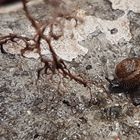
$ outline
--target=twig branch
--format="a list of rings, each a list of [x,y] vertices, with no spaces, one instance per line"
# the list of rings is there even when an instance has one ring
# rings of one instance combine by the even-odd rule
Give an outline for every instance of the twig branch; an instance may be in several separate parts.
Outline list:
[[[35,29],[36,33],[33,38],[31,38],[15,35],[17,34],[10,34],[6,36],[0,37],[0,42],[1,50],[4,54],[4,50],[3,45],[7,43],[9,42],[7,41],[12,41],[13,43],[18,42],[14,39],[18,39],[24,41],[26,45],[26,47],[21,50],[21,55],[24,56],[24,53],[27,51],[32,51],[35,49],[37,49],[37,53],[39,54],[41,62],[45,63],[44,64],[44,67],[40,68],[38,71],[38,79],[42,70],[45,70],[45,73],[48,74],[48,70],[52,71],[52,75],[56,73],[56,74],[60,75],[61,74],[64,78],[68,78],[71,80],[73,80],[87,88],[90,89],[89,82],[85,79],[77,75],[72,73],[69,69],[65,63],[62,59],[58,57],[51,43],[52,39],[55,40],[59,39],[62,36],[60,35],[56,36],[58,35],[53,34],[53,25],[58,21],[51,22],[47,22],[47,21],[43,24],[35,19],[30,13],[28,8],[27,6],[27,2],[26,0],[22,0],[23,8],[24,11],[26,16],[31,23],[32,27]],[[43,40],[46,42],[46,46],[50,47],[49,48],[49,50],[52,56],[52,60],[50,60],[44,59],[41,53],[41,49],[40,44],[41,46],[41,40]],[[50,27],[50,31],[48,35],[45,35],[44,32],[47,27]],[[34,47],[30,47],[31,44],[29,42],[30,40],[34,41]],[[70,15],[65,18],[71,18],[73,17]],[[96,82],[94,82],[93,83],[96,87]],[[103,87],[101,86],[100,86],[101,88]],[[66,17],[62,17],[64,18]],[[77,19],[76,20],[77,22]]]

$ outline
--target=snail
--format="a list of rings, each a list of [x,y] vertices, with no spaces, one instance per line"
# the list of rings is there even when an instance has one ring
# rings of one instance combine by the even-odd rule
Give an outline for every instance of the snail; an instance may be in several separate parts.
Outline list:
[[[130,97],[134,105],[140,105],[140,58],[135,57],[133,58],[127,58],[123,60],[119,63],[116,65],[115,72],[115,76],[113,80],[106,78],[109,82],[109,87],[108,87],[110,92],[115,93],[119,93],[123,92],[130,95]]]

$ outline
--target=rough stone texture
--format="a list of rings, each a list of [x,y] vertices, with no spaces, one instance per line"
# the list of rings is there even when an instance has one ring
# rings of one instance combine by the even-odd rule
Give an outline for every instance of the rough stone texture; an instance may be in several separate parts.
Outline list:
[[[116,0],[109,0],[113,3],[112,4],[113,9],[119,9],[124,11],[127,12],[130,10],[134,11],[135,12],[140,12],[140,1],[138,0],[132,0],[134,1],[128,0],[122,0],[124,1]]]
[[[107,97],[103,90],[91,84],[92,96],[97,98],[97,103],[95,104],[94,100],[90,100],[90,94],[88,90],[81,85],[78,84],[73,81],[64,80],[64,85],[60,84],[59,92],[56,90],[58,85],[58,77],[54,76],[53,81],[49,81],[46,75],[43,74],[36,85],[36,71],[41,66],[38,60],[34,59],[23,58],[18,54],[9,54],[5,55],[1,53],[0,56],[0,139],[3,140],[99,140],[128,140],[139,140],[140,136],[140,108],[133,106],[129,98],[123,94],[115,95],[111,95],[113,101]],[[124,15],[124,11],[112,9],[111,4],[108,0],[85,0],[85,3],[81,0],[77,0],[74,2],[79,2],[80,9],[87,12],[86,20],[89,18],[95,21],[99,20],[101,25],[100,28],[90,30],[91,32],[84,35],[84,39],[79,44],[88,49],[88,53],[86,55],[77,57],[72,61],[68,63],[72,70],[78,73],[82,73],[86,78],[95,79],[98,83],[103,82],[105,87],[109,83],[105,80],[105,76],[113,77],[115,64],[126,57],[139,56],[139,50],[140,41],[139,37],[140,31],[140,14],[134,12],[132,8]],[[15,12],[0,14],[0,34],[3,35],[13,32],[23,35],[32,36],[34,31],[31,27],[29,22],[25,17],[22,10],[18,12]],[[45,5],[40,3],[30,9],[36,18],[43,20],[48,18],[47,14],[50,9]],[[115,26],[114,23],[118,23],[125,16],[126,26]],[[108,35],[111,37],[115,37],[115,42],[108,39]],[[106,26],[103,28],[109,28],[109,31],[102,28],[105,25],[109,24],[111,26]],[[116,38],[120,34],[122,35],[120,39],[116,39]],[[110,27],[115,30],[110,31]],[[92,27],[96,25],[100,25],[95,23]],[[126,33],[129,33],[129,38]],[[119,31],[125,29],[124,31]]]

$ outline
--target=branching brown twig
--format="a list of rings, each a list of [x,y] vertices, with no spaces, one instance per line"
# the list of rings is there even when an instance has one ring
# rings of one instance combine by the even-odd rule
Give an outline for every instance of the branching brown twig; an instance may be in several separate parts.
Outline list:
[[[59,39],[62,36],[60,35],[53,34],[53,27],[54,23],[57,23],[57,21],[51,22],[47,22],[47,21],[43,23],[38,21],[31,15],[27,6],[27,2],[26,0],[22,0],[23,5],[23,9],[25,13],[26,16],[31,23],[36,32],[33,38],[31,38],[20,36],[16,34],[10,34],[6,36],[0,37],[0,41],[1,51],[2,52],[4,53],[3,45],[7,43],[10,41],[14,43],[17,43],[17,39],[20,40],[21,40],[27,45],[21,51],[21,55],[24,56],[25,52],[28,51],[32,51],[35,49],[36,49],[38,54],[39,54],[41,62],[45,63],[44,64],[44,67],[40,68],[38,71],[38,79],[40,76],[40,74],[43,69],[45,73],[48,74],[48,70],[52,72],[52,75],[55,74],[61,75],[64,78],[68,78],[71,80],[73,80],[80,84],[81,84],[85,87],[87,87],[90,91],[90,95],[91,93],[91,89],[89,85],[89,81],[86,80],[80,76],[75,74],[71,72],[65,63],[62,59],[58,57],[51,43],[52,39],[55,40]],[[43,40],[46,42],[46,46],[48,46],[52,57],[52,60],[50,60],[44,59],[41,53],[41,49],[40,44],[41,46],[41,40]],[[46,28],[46,27],[50,27],[50,30],[49,35],[45,35],[44,32]],[[31,47],[31,45],[29,42],[32,40],[34,43],[34,47]],[[98,84],[97,83],[93,81],[92,84],[94,84],[96,86],[103,88],[102,86],[98,86]],[[69,19],[74,18],[70,15],[67,15],[66,18]],[[65,16],[62,15],[59,16],[65,18]],[[77,19],[75,17],[75,19],[77,23]]]
[[[41,62],[45,63],[44,64],[44,67],[39,69],[38,72],[38,79],[40,75],[40,72],[43,70],[45,70],[46,75],[48,70],[49,70],[53,73],[52,74],[58,73],[60,74],[65,78],[69,78],[72,80],[74,80],[80,84],[84,85],[86,87],[88,86],[88,82],[84,79],[79,76],[76,75],[71,72],[70,71],[67,67],[65,63],[62,59],[58,57],[54,50],[52,45],[51,44],[51,39],[53,39],[57,40],[57,39],[62,36],[58,36],[54,34],[53,33],[53,23],[45,22],[47,23],[42,24],[41,22],[37,22],[32,16],[29,11],[27,6],[27,2],[26,0],[22,0],[23,5],[23,9],[26,15],[26,16],[31,23],[34,28],[36,32],[36,33],[33,38],[33,39],[31,38],[19,36],[15,34],[10,34],[6,36],[0,38],[1,51],[3,52],[3,45],[7,43],[9,41],[16,42],[15,38],[16,39],[18,39],[24,41],[26,45],[26,47],[21,50],[21,55],[24,56],[24,53],[27,51],[32,51],[35,49],[36,49],[38,54],[39,54]],[[44,40],[48,46],[52,56],[52,61],[44,59],[41,54],[41,47],[40,49],[41,40]],[[44,35],[44,32],[46,28],[47,27],[49,26],[50,28],[49,36]],[[33,40],[35,45],[34,48],[30,47],[30,43],[28,42],[31,40]],[[67,17],[68,19],[68,16]],[[71,16],[70,17],[71,19]],[[55,24],[55,21],[54,22]]]

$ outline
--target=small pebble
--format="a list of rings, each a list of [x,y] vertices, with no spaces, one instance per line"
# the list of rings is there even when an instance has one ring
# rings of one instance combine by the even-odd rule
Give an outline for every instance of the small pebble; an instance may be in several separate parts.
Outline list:
[[[86,68],[86,70],[88,70],[92,69],[92,65],[87,65]]]
[[[114,28],[110,30],[111,35],[112,34],[116,34],[118,31],[118,29]]]

